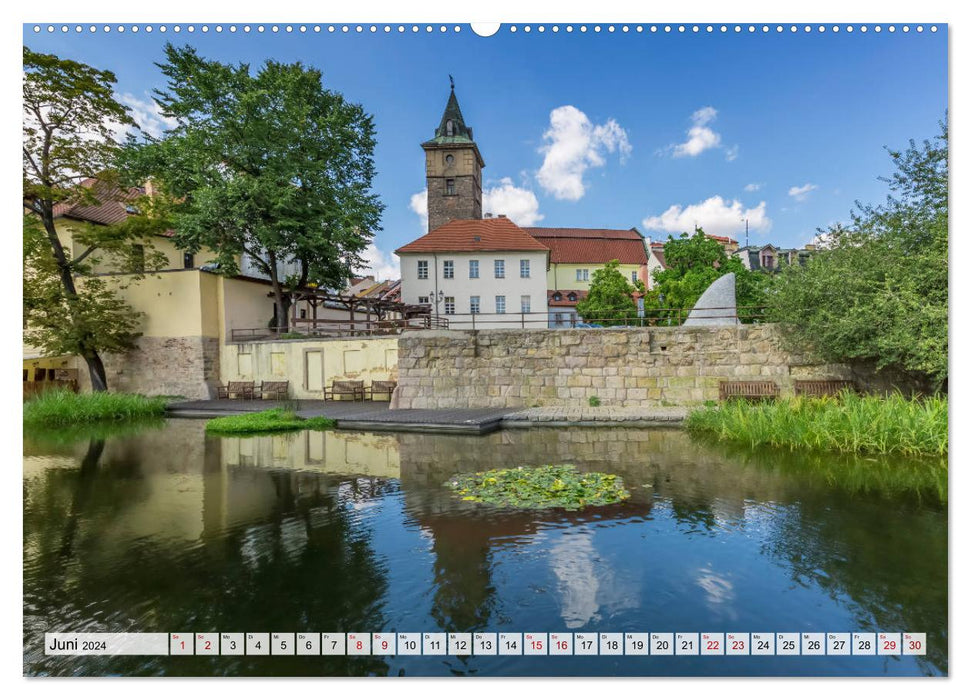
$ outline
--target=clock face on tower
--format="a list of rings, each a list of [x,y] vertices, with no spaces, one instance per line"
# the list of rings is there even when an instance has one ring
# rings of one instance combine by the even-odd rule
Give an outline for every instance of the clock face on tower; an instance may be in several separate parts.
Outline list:
[[[452,154],[448,154],[447,156],[446,154],[445,160],[446,164],[450,165],[454,163],[454,157]]]

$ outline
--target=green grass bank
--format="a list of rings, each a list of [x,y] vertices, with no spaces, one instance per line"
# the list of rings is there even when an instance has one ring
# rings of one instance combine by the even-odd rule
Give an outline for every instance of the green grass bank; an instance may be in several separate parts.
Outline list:
[[[141,395],[103,392],[79,394],[67,391],[48,391],[30,399],[23,404],[23,425],[29,427],[57,427],[72,426],[89,423],[116,422],[160,418],[164,415],[167,399],[163,397],[150,397]]]
[[[884,454],[945,456],[948,452],[948,399],[944,397],[927,397],[908,399],[899,394],[887,396],[861,396],[851,393],[845,393],[837,397],[815,398],[799,397],[764,403],[730,402],[717,407],[695,410],[688,415],[684,425],[692,434],[709,435],[720,440],[746,444],[752,447],[766,445],[791,449]]]
[[[264,411],[223,417],[211,419],[206,423],[206,432],[223,435],[240,435],[305,430],[326,430],[336,426],[336,420],[323,417],[301,418],[294,411],[281,408],[277,408]]]

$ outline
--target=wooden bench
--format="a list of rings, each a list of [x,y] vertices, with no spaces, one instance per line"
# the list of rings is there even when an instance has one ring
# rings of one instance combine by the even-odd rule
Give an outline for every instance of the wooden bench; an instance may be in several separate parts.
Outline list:
[[[808,396],[812,397],[833,396],[837,395],[843,391],[855,391],[855,383],[850,380],[794,380],[794,393],[798,396]]]
[[[376,394],[382,395],[387,394],[389,402],[397,385],[397,381],[390,380],[386,381],[382,380],[373,381],[368,390],[369,399],[373,401],[375,393]]]
[[[259,398],[263,399],[286,400],[288,397],[289,381],[262,381],[259,390]]]
[[[251,381],[232,381],[225,385],[221,385],[217,387],[217,399],[254,399],[256,391],[255,382]]]
[[[779,387],[774,381],[720,381],[719,386],[719,398],[721,402],[731,399],[761,400],[778,398],[779,392]]]
[[[335,397],[342,396],[351,396],[353,401],[359,400],[364,401],[365,397],[365,389],[363,381],[349,380],[334,380],[330,389],[324,388],[324,400],[335,400]]]

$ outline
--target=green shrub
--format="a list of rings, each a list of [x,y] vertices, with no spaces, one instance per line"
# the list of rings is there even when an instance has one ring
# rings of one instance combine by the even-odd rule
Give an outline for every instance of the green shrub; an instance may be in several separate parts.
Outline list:
[[[167,400],[162,397],[148,397],[143,395],[100,392],[80,394],[68,391],[53,390],[42,393],[26,401],[23,406],[23,422],[25,426],[67,426],[92,422],[125,421],[164,416]]]
[[[323,417],[302,418],[292,411],[282,408],[276,408],[265,411],[215,418],[208,421],[206,425],[206,432],[225,435],[236,434],[251,434],[280,432],[304,430],[326,430],[336,426],[336,420]]]
[[[946,397],[927,397],[908,399],[898,393],[887,396],[861,396],[848,392],[837,397],[813,398],[799,397],[755,404],[741,401],[728,402],[720,407],[695,410],[687,416],[685,427],[692,433],[711,435],[721,440],[745,443],[751,446],[768,445],[793,449],[823,450],[880,454],[923,455],[946,455],[948,451],[948,401]]]
[[[556,507],[575,510],[585,507],[612,504],[629,498],[630,494],[624,487],[622,479],[615,475],[595,472],[579,473],[574,465],[549,465],[537,467],[523,467],[502,469],[459,475],[451,478],[445,485],[466,501],[478,502],[507,507],[540,509]]]
[[[601,399],[597,396],[590,396],[588,400],[589,406],[594,407],[599,407],[601,404]]]

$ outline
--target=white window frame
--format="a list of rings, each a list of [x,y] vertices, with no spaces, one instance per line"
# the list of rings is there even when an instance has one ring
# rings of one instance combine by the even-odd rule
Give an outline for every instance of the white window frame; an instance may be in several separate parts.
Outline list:
[[[473,259],[469,261],[469,279],[479,279],[479,260]]]
[[[455,297],[451,296],[445,296],[444,299],[444,311],[445,315],[455,315]]]
[[[429,260],[417,260],[417,279],[428,279],[429,265]]]
[[[494,262],[494,271],[496,279],[505,279],[505,263],[504,259],[496,259]]]
[[[474,315],[481,313],[481,301],[480,296],[474,295],[470,297],[470,313]]]
[[[531,295],[521,295],[521,313],[531,313]]]
[[[496,314],[506,314],[506,299],[505,295],[496,295],[495,300],[496,310]]]
[[[455,267],[454,260],[443,260],[443,279],[454,279],[455,274]]]
[[[418,299],[418,304],[425,305],[430,305],[430,298],[427,296],[419,296]]]
[[[520,278],[526,279],[530,278],[530,259],[520,259]]]

